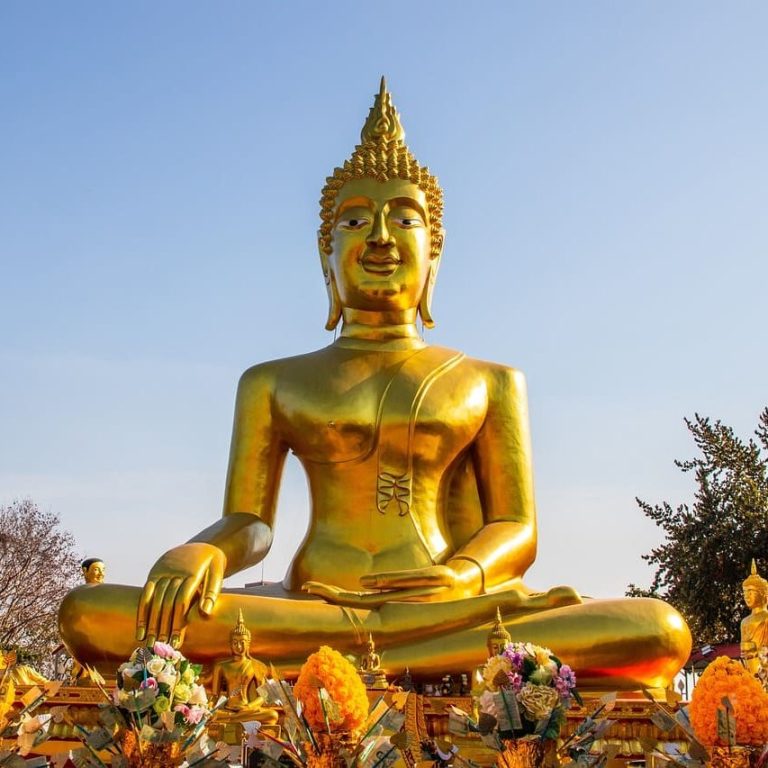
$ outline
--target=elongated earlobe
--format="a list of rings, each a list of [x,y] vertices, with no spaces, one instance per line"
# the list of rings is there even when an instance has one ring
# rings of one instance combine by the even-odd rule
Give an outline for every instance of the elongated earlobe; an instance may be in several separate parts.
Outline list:
[[[436,259],[431,262],[429,274],[420,300],[418,306],[418,311],[423,323],[425,327],[432,328],[436,325],[431,312],[431,308],[432,298],[437,271],[440,261]]]
[[[431,310],[433,293],[444,243],[444,232],[441,230],[437,235],[432,238],[432,254],[429,273],[418,307],[418,311],[423,323],[426,328],[432,328],[436,325]]]
[[[342,308],[333,272],[329,271],[324,274],[329,303],[328,316],[325,326],[326,330],[334,330],[338,324],[342,314]]]
[[[338,324],[342,314],[342,308],[340,299],[334,276],[329,264],[328,255],[325,250],[321,233],[318,233],[318,247],[329,303],[328,314],[325,326],[326,330],[334,330]]]

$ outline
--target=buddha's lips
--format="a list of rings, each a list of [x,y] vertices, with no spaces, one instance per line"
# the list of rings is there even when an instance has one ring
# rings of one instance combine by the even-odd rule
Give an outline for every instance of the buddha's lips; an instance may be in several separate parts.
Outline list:
[[[385,255],[380,255],[368,252],[360,260],[361,265],[366,272],[378,274],[389,275],[393,273],[402,262],[397,256],[390,253]]]

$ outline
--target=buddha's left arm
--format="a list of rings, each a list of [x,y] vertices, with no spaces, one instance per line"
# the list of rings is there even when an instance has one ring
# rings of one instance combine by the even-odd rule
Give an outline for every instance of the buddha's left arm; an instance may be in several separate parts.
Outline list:
[[[495,366],[487,373],[488,407],[486,418],[473,447],[475,472],[484,518],[484,526],[447,561],[446,565],[469,576],[478,567],[482,572],[482,590],[490,591],[522,576],[535,559],[537,538],[530,433],[525,380],[523,374],[514,370]]]

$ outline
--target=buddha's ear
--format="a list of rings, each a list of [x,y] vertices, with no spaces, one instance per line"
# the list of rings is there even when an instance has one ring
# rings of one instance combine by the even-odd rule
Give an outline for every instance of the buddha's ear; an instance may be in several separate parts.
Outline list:
[[[425,327],[429,328],[433,328],[435,323],[431,310],[432,297],[444,244],[445,234],[444,228],[433,235],[431,241],[431,249],[429,273],[424,288],[418,307],[419,314]]]
[[[329,254],[326,252],[321,233],[318,231],[318,247],[329,303],[328,317],[325,326],[326,330],[334,330],[338,324],[342,314],[342,308],[334,276],[329,261]]]

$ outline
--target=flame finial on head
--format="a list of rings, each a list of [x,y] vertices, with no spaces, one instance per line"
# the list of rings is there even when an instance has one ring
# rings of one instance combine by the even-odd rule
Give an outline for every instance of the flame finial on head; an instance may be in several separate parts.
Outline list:
[[[393,104],[391,95],[387,89],[385,77],[382,75],[379,92],[375,97],[374,103],[371,109],[361,132],[361,140],[363,144],[373,142],[392,142],[404,144],[405,134],[401,124],[399,115]]]

